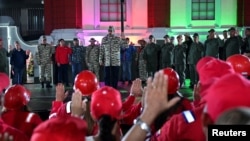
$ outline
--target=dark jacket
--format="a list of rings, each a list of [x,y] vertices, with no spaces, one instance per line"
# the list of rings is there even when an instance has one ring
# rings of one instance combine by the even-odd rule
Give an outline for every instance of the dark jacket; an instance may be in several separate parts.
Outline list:
[[[221,40],[218,38],[215,38],[211,39],[207,39],[204,44],[205,50],[205,56],[209,56],[217,58],[219,57],[219,48],[221,45]]]
[[[26,59],[30,58],[28,57],[30,56],[25,54],[27,53],[22,49],[19,50],[19,51],[15,48],[14,50],[13,48],[12,54],[10,59],[10,63],[12,67],[23,68],[26,66]]]
[[[193,42],[191,45],[188,57],[188,64],[197,64],[197,62],[198,62],[201,57],[202,59],[204,47],[202,43],[201,42],[195,43],[197,42]]]
[[[230,37],[230,38],[226,40],[225,45],[225,55],[226,59],[230,56],[235,54],[239,54],[241,49],[242,44],[243,46],[243,41],[241,37],[239,36],[233,36],[235,37]]]
[[[175,65],[179,64],[177,65],[180,65],[186,64],[186,52],[187,46],[186,44],[182,44],[180,45],[176,45],[173,50],[173,64]]]

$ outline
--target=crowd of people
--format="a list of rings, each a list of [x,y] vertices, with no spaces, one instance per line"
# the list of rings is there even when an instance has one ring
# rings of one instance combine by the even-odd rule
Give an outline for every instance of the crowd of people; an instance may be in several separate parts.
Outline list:
[[[195,33],[192,38],[187,34],[185,35],[186,41],[182,42],[182,35],[177,36],[177,45],[172,44],[169,35],[164,36],[165,44],[161,47],[155,43],[153,34],[149,36],[149,44],[144,40],[139,40],[140,47],[135,48],[123,34],[121,38],[114,35],[114,28],[110,26],[106,35],[99,46],[95,44],[95,39],[90,39],[91,45],[85,49],[78,44],[78,40],[74,39],[74,47],[67,47],[63,39],[59,40],[59,44],[55,50],[55,60],[58,67],[58,83],[56,87],[55,100],[53,101],[49,118],[44,121],[37,114],[30,112],[27,104],[32,94],[24,85],[16,83],[11,86],[9,76],[4,72],[0,72],[0,90],[2,99],[1,103],[0,140],[11,141],[41,141],[46,140],[71,141],[75,140],[98,141],[177,141],[181,140],[206,141],[209,135],[208,126],[220,124],[249,124],[250,93],[250,60],[248,56],[250,52],[250,29],[246,29],[246,39],[239,36],[235,28],[229,28],[230,38],[223,40],[215,37],[215,29],[210,29],[208,38],[203,44],[199,40],[199,35]],[[128,61],[123,66],[128,67],[132,52],[136,52],[136,58],[138,59],[139,77],[134,80],[130,80],[129,70],[123,69],[126,73],[122,78],[132,82],[128,96],[123,102],[120,93],[117,89],[118,71],[122,61]],[[41,75],[41,84],[49,88],[51,80],[46,64],[50,63],[53,50],[46,50],[47,45],[45,37],[44,42],[40,47],[37,57],[43,73]],[[191,77],[196,78],[190,82],[194,85],[192,100],[185,98],[180,91],[185,79],[185,67],[189,67]],[[69,84],[65,70],[71,64],[74,82],[74,90],[70,101],[64,102],[69,93],[64,89]],[[11,56],[11,64],[15,70],[16,65],[12,57],[14,51],[18,51],[16,56],[23,57],[22,61],[26,60],[28,52],[22,51],[17,47],[11,52],[4,51],[4,56]],[[106,86],[100,87],[98,70],[100,65],[104,66]],[[92,69],[86,70],[81,69],[82,59],[86,61],[86,65]]]

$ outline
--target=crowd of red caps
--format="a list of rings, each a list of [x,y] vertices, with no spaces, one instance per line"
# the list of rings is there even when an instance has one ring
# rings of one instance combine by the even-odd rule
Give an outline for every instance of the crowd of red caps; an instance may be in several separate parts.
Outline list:
[[[186,122],[181,113],[177,113],[170,118],[161,128],[161,132],[157,132],[156,140],[167,140],[190,139],[194,141],[206,140],[205,134],[203,130],[204,125],[214,124],[219,115],[232,108],[241,106],[250,107],[250,81],[244,76],[250,76],[250,60],[246,57],[242,55],[235,55],[230,57],[225,61],[220,60],[210,57],[205,57],[200,60],[197,65],[196,68],[199,75],[199,92],[196,91],[194,97],[193,106],[190,110],[196,118],[191,125]],[[29,136],[24,134],[22,138],[22,132],[19,132],[1,120],[0,131],[2,133],[9,132],[14,138],[14,140],[51,141],[57,140],[58,141],[85,140],[87,125],[85,121],[77,117],[69,116],[67,118],[59,116],[49,119],[40,123]],[[84,96],[91,96],[91,114],[94,120],[99,120],[102,115],[109,115],[116,119],[121,119],[122,103],[120,92],[108,86],[100,87],[94,74],[89,71],[82,71],[77,77],[78,77],[75,82],[74,90],[79,89]],[[6,89],[3,95],[3,107],[11,111],[15,111],[28,103],[31,95],[29,91],[22,86],[18,85],[10,86],[10,81],[8,76],[0,72],[0,88],[1,92]],[[178,76],[173,69],[168,68],[164,70],[164,74],[169,76],[168,91],[170,94],[178,92],[179,88],[179,83]]]

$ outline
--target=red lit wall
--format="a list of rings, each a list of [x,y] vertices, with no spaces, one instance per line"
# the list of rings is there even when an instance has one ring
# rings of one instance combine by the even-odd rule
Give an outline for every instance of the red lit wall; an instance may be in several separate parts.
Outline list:
[[[250,26],[250,11],[249,13],[250,5],[250,1],[248,0],[244,0],[243,3],[243,8],[244,6],[243,10],[244,14],[243,12],[244,16],[244,26]]]
[[[148,0],[148,27],[170,27],[170,0]]]
[[[49,34],[51,33],[53,29],[72,28],[81,28],[82,24],[82,5],[81,0],[44,0],[44,8],[45,14],[44,12],[45,18],[45,34]]]

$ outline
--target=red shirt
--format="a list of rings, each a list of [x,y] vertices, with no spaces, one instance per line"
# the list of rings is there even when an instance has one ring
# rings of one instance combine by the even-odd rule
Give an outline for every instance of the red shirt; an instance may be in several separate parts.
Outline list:
[[[34,129],[41,123],[43,122],[42,120],[37,114],[29,112],[19,111],[7,111],[3,112],[1,116],[2,116],[2,120],[7,124],[21,131],[25,134],[30,138]]]
[[[69,57],[71,53],[72,55],[72,49],[66,46],[58,46],[56,49],[55,54],[55,58],[57,63],[62,64],[69,64]]]
[[[201,119],[204,106],[201,106],[189,111],[194,115],[194,119],[196,119],[192,122],[187,122],[187,120],[185,118],[183,113],[177,114],[170,118],[156,134],[156,138],[151,138],[152,141],[197,141],[206,141],[206,139],[205,135],[203,131],[202,118]]]
[[[135,104],[132,106],[126,111],[124,113],[122,117],[122,123],[125,124],[129,125],[133,125],[134,118],[135,119],[141,114],[141,110],[142,106],[140,101],[139,103]]]
[[[0,121],[0,132],[3,136],[4,133],[9,133],[7,134],[12,135],[14,140],[12,141],[29,141],[29,139],[25,134],[18,130],[10,126],[5,123],[4,122],[1,118]]]

